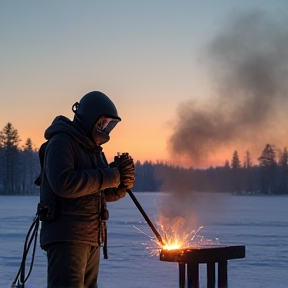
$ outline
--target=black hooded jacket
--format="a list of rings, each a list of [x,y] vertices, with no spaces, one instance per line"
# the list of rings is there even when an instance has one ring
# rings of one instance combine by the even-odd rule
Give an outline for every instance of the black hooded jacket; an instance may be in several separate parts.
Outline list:
[[[43,165],[40,177],[40,204],[50,207],[48,220],[43,220],[40,235],[40,245],[44,250],[46,245],[56,242],[62,241],[77,242],[85,243],[97,246],[104,243],[103,234],[100,229],[106,228],[106,222],[108,213],[106,202],[116,201],[125,196],[126,192],[124,188],[117,188],[120,183],[120,176],[117,168],[110,168],[101,147],[93,143],[86,135],[81,126],[76,121],[72,121],[64,116],[57,116],[49,128],[45,132],[45,137],[48,141],[41,146],[46,147],[42,157]]]

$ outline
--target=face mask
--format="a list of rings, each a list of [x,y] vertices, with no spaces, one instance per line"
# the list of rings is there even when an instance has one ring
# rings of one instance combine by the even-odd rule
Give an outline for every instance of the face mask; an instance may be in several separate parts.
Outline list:
[[[109,141],[111,139],[110,138],[109,134],[119,121],[119,120],[102,116],[96,123],[94,126],[92,134],[94,141],[99,146]]]

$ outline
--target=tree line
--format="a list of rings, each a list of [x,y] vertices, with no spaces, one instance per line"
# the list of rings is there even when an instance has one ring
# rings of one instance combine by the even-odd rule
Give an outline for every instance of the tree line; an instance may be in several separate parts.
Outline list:
[[[223,166],[213,167],[205,169],[201,169],[177,167],[161,163],[154,164],[147,161],[142,164],[138,161],[136,163],[136,181],[134,187],[134,191],[144,191],[189,192],[195,191],[200,192],[227,192],[235,194],[252,195],[258,194],[273,195],[279,195],[288,194],[288,153],[286,147],[277,153],[275,147],[270,144],[266,144],[261,154],[257,159],[259,165],[252,165],[249,151],[247,151],[242,165],[237,150],[234,151],[230,161],[226,161]]]
[[[288,153],[286,147],[277,153],[275,148],[272,144],[267,144],[258,158],[258,165],[252,165],[251,159],[249,151],[247,151],[242,164],[236,149],[231,156],[231,161],[227,160],[223,166],[212,167],[205,169],[187,168],[176,166],[161,162],[154,163],[147,161],[142,162],[136,161],[135,166],[136,180],[132,191],[139,192],[154,192],[161,191],[189,192],[193,191],[204,192],[227,192],[237,194],[264,194],[268,195],[281,194],[288,194]],[[40,171],[40,166],[37,147],[35,148],[30,137],[26,140],[24,145],[20,146],[21,141],[18,132],[10,122],[0,132],[0,195],[39,195],[39,188],[33,183]]]
[[[40,170],[40,165],[37,150],[33,146],[32,140],[28,138],[23,146],[19,147],[21,140],[18,132],[11,123],[7,123],[7,124],[0,133],[0,194],[5,195],[35,195],[38,191],[37,187],[33,184]]]

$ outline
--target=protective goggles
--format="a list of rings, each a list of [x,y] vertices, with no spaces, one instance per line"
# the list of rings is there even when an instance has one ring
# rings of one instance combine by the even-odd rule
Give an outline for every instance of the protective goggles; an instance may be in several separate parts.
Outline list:
[[[96,127],[98,130],[107,134],[109,134],[111,131],[116,125],[119,121],[118,119],[109,118],[109,117],[102,116],[96,123]]]

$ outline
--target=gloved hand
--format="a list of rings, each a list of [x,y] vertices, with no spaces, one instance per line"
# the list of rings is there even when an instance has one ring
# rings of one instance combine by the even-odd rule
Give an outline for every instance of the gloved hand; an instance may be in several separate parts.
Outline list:
[[[127,153],[123,153],[123,154],[115,156],[114,158],[114,162],[110,163],[110,167],[117,167],[119,171],[120,175],[120,187],[123,187],[127,189],[131,189],[133,187],[135,180],[135,168],[133,160],[129,154]]]

